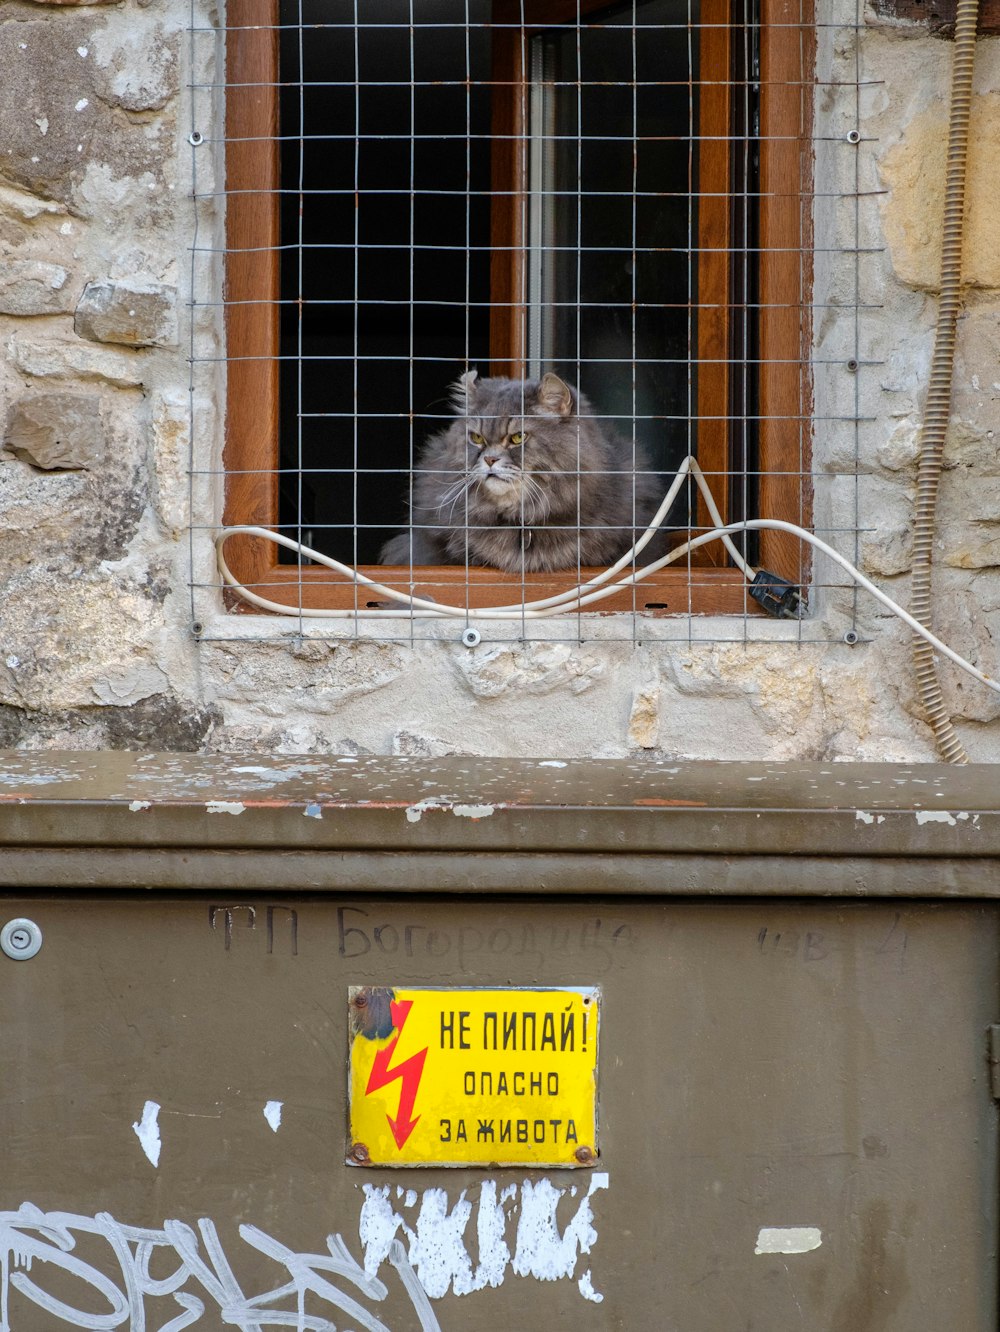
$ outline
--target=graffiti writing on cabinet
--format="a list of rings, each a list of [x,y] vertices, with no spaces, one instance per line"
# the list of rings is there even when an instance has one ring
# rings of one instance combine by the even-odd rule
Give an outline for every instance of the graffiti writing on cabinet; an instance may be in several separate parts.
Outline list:
[[[212,905],[209,909],[209,922],[212,930],[218,930],[221,917],[225,951],[231,951],[233,944],[234,929],[256,931],[258,909],[252,905],[236,905],[222,906]],[[283,933],[287,950],[293,957],[298,955],[298,914],[296,910],[280,906],[267,906],[265,911],[266,951],[269,956],[275,952],[275,935],[276,925]]]
[[[340,1233],[326,1237],[326,1253],[296,1252],[252,1224],[238,1226],[243,1243],[279,1266],[277,1281],[264,1293],[247,1296],[211,1219],[201,1219],[196,1227],[171,1219],[158,1228],[131,1227],[102,1212],[93,1216],[40,1209],[27,1201],[16,1211],[0,1211],[0,1332],[35,1332],[38,1307],[65,1325],[88,1332],[181,1332],[187,1328],[222,1325],[250,1332],[280,1327],[302,1332],[335,1332],[344,1326],[368,1332],[391,1332],[373,1309],[392,1295],[395,1308],[409,1311],[395,1332],[442,1332],[429,1299],[467,1295],[503,1284],[508,1274],[545,1282],[572,1281],[586,1302],[603,1302],[586,1261],[598,1239],[592,1198],[610,1185],[607,1172],[594,1171],[588,1181],[557,1187],[547,1178],[502,1186],[485,1179],[474,1189],[462,1189],[452,1205],[445,1188],[409,1189],[367,1184],[357,1232],[364,1250],[364,1265],[354,1259]],[[331,1309],[339,1310],[347,1324],[330,1317]]]
[[[337,907],[338,951],[341,958],[351,961],[369,955],[369,962],[380,962],[383,957],[417,959],[445,970],[476,974],[497,958],[522,959],[526,965],[540,967],[562,961],[584,963],[590,975],[604,974],[623,962],[636,942],[632,926],[624,922],[593,917],[565,926],[525,924],[495,925],[487,928],[420,923],[401,912],[390,918],[388,911],[374,914],[360,907],[346,906]]]
[[[300,1332],[334,1332],[338,1324],[327,1315],[306,1313],[305,1302],[341,1311],[351,1327],[372,1332],[391,1332],[369,1307],[388,1298],[389,1286],[354,1260],[340,1234],[327,1236],[326,1253],[297,1253],[252,1225],[239,1226],[240,1239],[282,1268],[278,1284],[264,1293],[246,1296],[227,1257],[213,1221],[202,1218],[195,1227],[169,1219],[158,1229],[127,1226],[105,1213],[88,1216],[56,1211],[44,1212],[28,1202],[17,1211],[0,1212],[0,1332],[25,1332],[38,1322],[11,1321],[13,1303],[29,1302],[71,1327],[95,1332],[127,1326],[132,1332],[157,1327],[158,1332],[181,1332],[202,1320],[253,1332],[280,1326]],[[401,1242],[395,1239],[385,1256],[398,1277],[423,1332],[440,1332],[440,1326]],[[150,1303],[155,1297],[171,1297],[174,1307],[163,1324],[151,1322]],[[118,1268],[114,1277],[107,1275],[108,1258]],[[98,1267],[82,1256],[83,1250],[102,1265]]]

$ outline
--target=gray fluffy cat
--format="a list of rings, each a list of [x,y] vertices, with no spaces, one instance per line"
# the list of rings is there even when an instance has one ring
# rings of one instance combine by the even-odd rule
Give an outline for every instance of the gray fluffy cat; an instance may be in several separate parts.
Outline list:
[[[379,555],[383,564],[484,564],[509,572],[547,571],[611,563],[629,549],[655,511],[662,491],[641,450],[602,428],[585,399],[552,372],[535,381],[495,378],[480,379],[474,370],[460,377],[451,390],[458,419],[424,444],[412,482],[412,528],[389,539]],[[661,552],[663,543],[654,541],[641,553],[644,564]]]

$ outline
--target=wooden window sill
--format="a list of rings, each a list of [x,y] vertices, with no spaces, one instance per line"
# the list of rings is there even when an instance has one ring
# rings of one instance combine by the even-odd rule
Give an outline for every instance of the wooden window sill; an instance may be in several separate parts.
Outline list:
[[[573,570],[518,576],[487,568],[452,566],[418,566],[411,570],[403,566],[361,566],[360,573],[401,591],[452,605],[479,609],[547,598],[572,588],[601,572],[600,568],[583,568],[579,581]],[[585,609],[584,613],[636,612],[653,615],[687,614],[763,614],[747,594],[745,578],[733,568],[680,567],[661,571],[632,589],[624,589]],[[264,598],[308,613],[312,610],[384,608],[389,616],[395,609],[363,587],[356,588],[319,566],[274,565],[248,588]],[[233,610],[257,615],[262,612],[228,592],[227,600]],[[396,613],[409,614],[406,606],[399,606]]]

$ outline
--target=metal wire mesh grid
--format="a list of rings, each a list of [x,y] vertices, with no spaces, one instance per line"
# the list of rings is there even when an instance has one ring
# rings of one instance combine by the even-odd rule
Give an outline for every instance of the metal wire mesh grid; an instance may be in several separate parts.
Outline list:
[[[813,13],[803,1],[636,0],[620,7],[514,0],[379,0],[230,0],[222,30],[203,20],[191,0],[191,152],[197,225],[191,246],[192,332],[192,620],[205,621],[219,587],[198,557],[219,516],[196,512],[224,478],[226,524],[258,523],[420,597],[470,608],[528,603],[574,585],[628,548],[684,455],[696,454],[726,519],[782,517],[813,529],[855,560],[860,543],[858,469],[830,479],[854,485],[853,514],[842,503],[813,507],[812,439],[858,456],[865,429],[862,340],[864,264],[877,254],[869,144],[861,135],[860,13]],[[504,626],[479,624],[485,637],[754,640],[773,636],[722,553],[693,555],[600,608]],[[340,607],[321,632],[421,640],[457,630],[379,599],[303,557],[235,537],[242,581],[295,611],[285,630],[318,632],[311,607]],[[746,556],[821,596],[829,578],[793,540],[764,536],[743,541]],[[534,384],[548,371],[574,390],[561,451],[536,451],[549,432]],[[209,455],[197,411],[224,373],[229,398],[225,458]],[[502,413],[454,387],[471,368],[483,379],[515,379],[517,406]],[[665,546],[677,546],[707,525],[692,491],[669,512]],[[555,566],[529,556],[557,524],[574,549]],[[500,533],[514,552],[505,568],[490,567],[482,537]],[[815,618],[794,625],[799,641],[828,637]],[[590,502],[595,491],[618,495],[610,510]],[[570,504],[552,515],[557,488]],[[608,448],[587,451],[595,430]],[[477,503],[502,492],[506,506]]]

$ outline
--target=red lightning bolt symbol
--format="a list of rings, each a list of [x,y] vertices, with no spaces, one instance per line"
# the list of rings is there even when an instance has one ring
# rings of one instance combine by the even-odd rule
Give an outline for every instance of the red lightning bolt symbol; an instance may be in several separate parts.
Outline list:
[[[397,1035],[387,1047],[377,1052],[366,1088],[367,1095],[384,1087],[397,1079],[401,1081],[400,1099],[396,1120],[387,1114],[386,1118],[398,1148],[402,1148],[421,1117],[411,1118],[424,1064],[428,1051],[427,1047],[390,1069],[390,1064],[413,1001],[407,1000],[397,1002],[393,1000],[390,1004],[390,1013]]]

